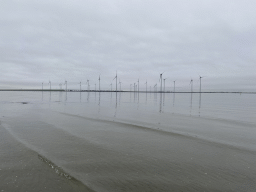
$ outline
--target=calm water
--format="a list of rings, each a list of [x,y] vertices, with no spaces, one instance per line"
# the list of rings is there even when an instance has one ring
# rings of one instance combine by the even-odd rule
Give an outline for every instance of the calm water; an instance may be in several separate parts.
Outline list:
[[[166,94],[144,93],[120,93],[38,92],[0,92],[1,149],[0,190],[5,191],[163,191],[256,191],[256,169],[254,164],[256,160],[256,94],[192,94],[170,93]]]

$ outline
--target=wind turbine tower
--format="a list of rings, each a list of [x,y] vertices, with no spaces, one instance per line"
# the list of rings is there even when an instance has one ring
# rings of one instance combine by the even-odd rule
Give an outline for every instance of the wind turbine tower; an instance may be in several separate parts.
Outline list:
[[[160,74],[161,85],[160,88],[160,92],[162,92],[162,76],[164,72]]]
[[[113,80],[116,79],[116,93],[117,91],[117,72],[116,70],[116,75]]]
[[[138,93],[139,91],[139,78],[138,80]]]
[[[100,75],[99,77],[99,92],[100,90]]]
[[[165,80],[168,78],[165,78],[164,81],[164,93],[165,91]]]
[[[120,90],[121,92],[121,83],[119,78]]]
[[[145,85],[146,83],[146,94],[147,92],[147,79]]]
[[[64,84],[66,85],[66,93],[67,91],[67,82],[66,79]]]
[[[43,81],[42,83],[42,91],[43,89]]]
[[[88,88],[87,86],[87,90],[88,92],[90,88],[89,81],[90,80],[87,80]]]
[[[49,81],[50,89],[51,92],[51,81]]]
[[[199,75],[200,83],[200,94],[201,92],[201,80],[203,77]]]
[[[191,86],[191,92],[193,92],[193,80],[192,78],[190,82]]]
[[[172,92],[175,92],[175,84],[176,80],[172,82],[174,82],[174,91]]]

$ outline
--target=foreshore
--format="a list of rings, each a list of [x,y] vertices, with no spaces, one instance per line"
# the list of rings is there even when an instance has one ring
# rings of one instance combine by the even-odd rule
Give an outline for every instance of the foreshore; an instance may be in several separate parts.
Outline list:
[[[221,95],[220,99],[225,98],[224,103],[231,98],[239,98],[229,106],[243,103],[242,107],[235,110],[229,107],[224,111],[218,108],[210,108],[217,109],[217,113],[222,119],[201,116],[185,115],[173,110],[158,111],[158,106],[151,108],[157,101],[152,93],[152,100],[146,100],[146,95],[141,93],[141,103],[134,102],[130,94],[116,94],[123,97],[111,97],[111,94],[87,94],[84,100],[80,99],[80,94],[66,94],[71,98],[62,102],[60,98],[64,94],[55,94],[35,92],[19,93],[9,92],[2,92],[0,114],[0,135],[1,153],[0,168],[0,190],[25,192],[35,191],[60,192],[85,191],[110,192],[139,192],[143,191],[154,192],[184,191],[193,192],[204,191],[208,192],[217,191],[254,192],[256,188],[256,171],[255,162],[256,156],[255,145],[255,121],[241,121],[235,118],[229,119],[222,115],[227,111],[240,116],[240,112],[246,104],[254,104],[254,95]],[[190,99],[190,94],[184,94],[184,99],[174,104],[179,107]],[[246,108],[248,118],[254,117],[254,110]],[[168,104],[166,97],[165,108],[174,108],[172,99]],[[47,98],[42,102],[43,95],[52,95],[52,101]],[[208,95],[210,100],[219,95]],[[241,97],[247,101],[242,103]],[[196,106],[196,110],[201,109]]]
[[[8,167],[15,171],[19,161],[29,162],[19,151],[31,153],[30,166],[32,170],[34,165],[41,166],[40,177],[19,177],[16,182],[29,184],[34,182],[39,184],[34,188],[37,189],[45,185],[54,188],[55,184],[63,186],[75,185],[62,175],[59,183],[49,182],[40,178],[58,177],[62,170],[81,184],[76,185],[78,191],[85,188],[89,191],[112,192],[127,191],[131,192],[148,191],[156,192],[165,191],[189,191],[193,192],[202,191],[254,191],[255,187],[255,169],[254,165],[256,156],[254,151],[246,150],[224,144],[209,141],[192,136],[152,129],[147,126],[130,124],[116,121],[95,119],[44,110],[29,112],[23,111],[23,116],[12,118],[3,118],[4,127],[16,140],[9,140],[5,144],[5,153],[11,147],[16,159],[11,161],[14,166]],[[8,169],[7,163],[2,174],[10,180],[13,175]],[[7,187],[5,180],[1,180],[1,185]],[[23,150],[18,147],[19,142],[25,147]],[[30,173],[36,176],[37,172]],[[191,123],[192,127],[197,124]]]

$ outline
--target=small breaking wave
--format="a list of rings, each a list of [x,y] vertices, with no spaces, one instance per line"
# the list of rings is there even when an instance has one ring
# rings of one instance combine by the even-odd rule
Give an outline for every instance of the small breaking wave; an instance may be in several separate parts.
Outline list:
[[[47,164],[50,168],[54,169],[55,173],[59,175],[60,176],[64,177],[69,180],[77,180],[71,176],[67,173],[60,167],[56,165],[48,159],[38,154],[38,158],[43,162]]]

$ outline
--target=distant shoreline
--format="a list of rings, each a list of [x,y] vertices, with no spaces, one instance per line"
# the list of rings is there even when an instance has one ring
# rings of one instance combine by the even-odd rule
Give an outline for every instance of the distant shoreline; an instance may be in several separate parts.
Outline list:
[[[24,91],[41,92],[66,92],[64,89],[43,89],[45,90],[39,89],[0,89],[0,91]],[[112,90],[93,90],[68,90],[67,92],[124,92],[138,93],[138,91],[124,91],[116,90],[118,91]],[[232,93],[241,94],[241,93],[246,94],[256,94],[256,92],[237,91],[203,91],[203,92],[200,93]],[[163,92],[157,91],[159,92],[149,91],[139,91],[139,93],[199,93],[201,92],[197,92],[179,91],[174,92],[170,91]]]

